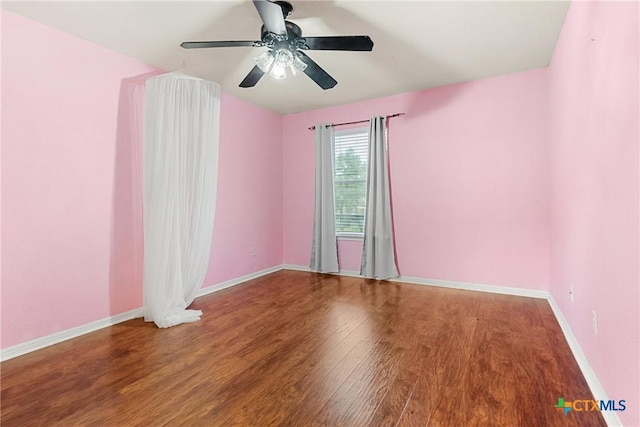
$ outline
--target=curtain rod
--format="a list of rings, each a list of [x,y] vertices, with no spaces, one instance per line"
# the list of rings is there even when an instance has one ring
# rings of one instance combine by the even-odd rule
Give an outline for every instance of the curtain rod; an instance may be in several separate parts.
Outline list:
[[[363,120],[333,124],[325,125],[328,127],[332,126],[334,127],[346,125],[362,123],[368,122],[370,121],[368,118],[367,120]],[[396,113],[385,117],[390,118],[405,115],[405,113]],[[307,129],[311,130],[315,130],[317,126],[312,126]]]

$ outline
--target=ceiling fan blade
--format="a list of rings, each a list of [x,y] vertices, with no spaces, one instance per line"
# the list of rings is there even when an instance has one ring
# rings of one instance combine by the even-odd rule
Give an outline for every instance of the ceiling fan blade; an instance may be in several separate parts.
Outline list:
[[[332,77],[324,70],[314,61],[302,52],[298,51],[300,58],[307,66],[303,72],[307,75],[323,89],[326,90],[334,87],[338,82]]]
[[[369,36],[327,36],[325,37],[304,37],[306,46],[311,50],[332,50],[355,51],[372,51],[374,44]]]
[[[179,45],[184,49],[203,48],[233,47],[256,47],[261,45],[261,42],[257,41],[195,41],[191,42],[184,42]]]
[[[255,86],[265,73],[257,66],[254,67],[239,85],[239,86],[243,88],[247,88]]]
[[[283,14],[282,7],[279,5],[266,0],[252,0],[263,22],[265,27],[268,32],[280,35],[287,35],[287,31]]]

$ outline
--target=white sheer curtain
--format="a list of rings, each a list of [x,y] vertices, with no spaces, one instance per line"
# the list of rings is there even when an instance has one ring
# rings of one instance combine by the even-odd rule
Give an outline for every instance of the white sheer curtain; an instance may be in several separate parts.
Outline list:
[[[334,169],[333,149],[334,141],[334,128],[325,124],[317,124],[316,129],[315,183],[315,194],[313,236],[310,267],[312,271],[328,273],[339,271],[338,263],[334,201],[334,181],[333,177]]]
[[[198,310],[187,310],[201,286],[208,268],[216,202],[219,131],[220,88],[218,84],[178,73],[169,73],[147,79],[145,95],[143,180],[144,243],[143,304],[145,321],[154,321],[158,327],[170,327],[181,323],[199,321],[202,312]]]
[[[368,278],[386,279],[398,276],[398,271],[396,266],[392,220],[386,133],[386,117],[372,117],[370,121],[369,138],[369,148],[365,224],[363,249],[360,274]]]

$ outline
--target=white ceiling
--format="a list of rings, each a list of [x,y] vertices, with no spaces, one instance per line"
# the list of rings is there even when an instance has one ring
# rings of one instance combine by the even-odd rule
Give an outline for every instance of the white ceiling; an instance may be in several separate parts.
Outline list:
[[[339,82],[335,88],[324,91],[305,75],[278,81],[266,75],[254,88],[242,89],[237,86],[254,65],[252,58],[266,48],[228,48],[184,50],[178,46],[182,41],[216,40],[259,40],[261,21],[251,1],[49,1],[43,2],[3,1],[1,7],[168,71],[184,68],[191,73],[221,84],[223,91],[282,114],[292,113],[478,79],[548,66],[569,6],[569,1],[560,0],[542,1],[365,1],[359,0],[291,1],[295,11],[288,19],[302,27],[303,35],[369,35],[375,43],[373,52],[347,52],[311,51],[307,53]]]

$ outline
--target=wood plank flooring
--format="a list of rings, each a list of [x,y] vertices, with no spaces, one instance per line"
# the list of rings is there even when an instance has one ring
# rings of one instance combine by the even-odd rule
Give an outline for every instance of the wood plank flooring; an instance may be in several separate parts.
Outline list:
[[[1,363],[1,426],[406,426],[605,426],[600,413],[570,411],[567,415],[553,406],[559,399],[593,399],[549,306],[545,300],[289,271],[281,271],[196,300],[192,307],[205,311],[202,321],[162,330],[138,318]]]

